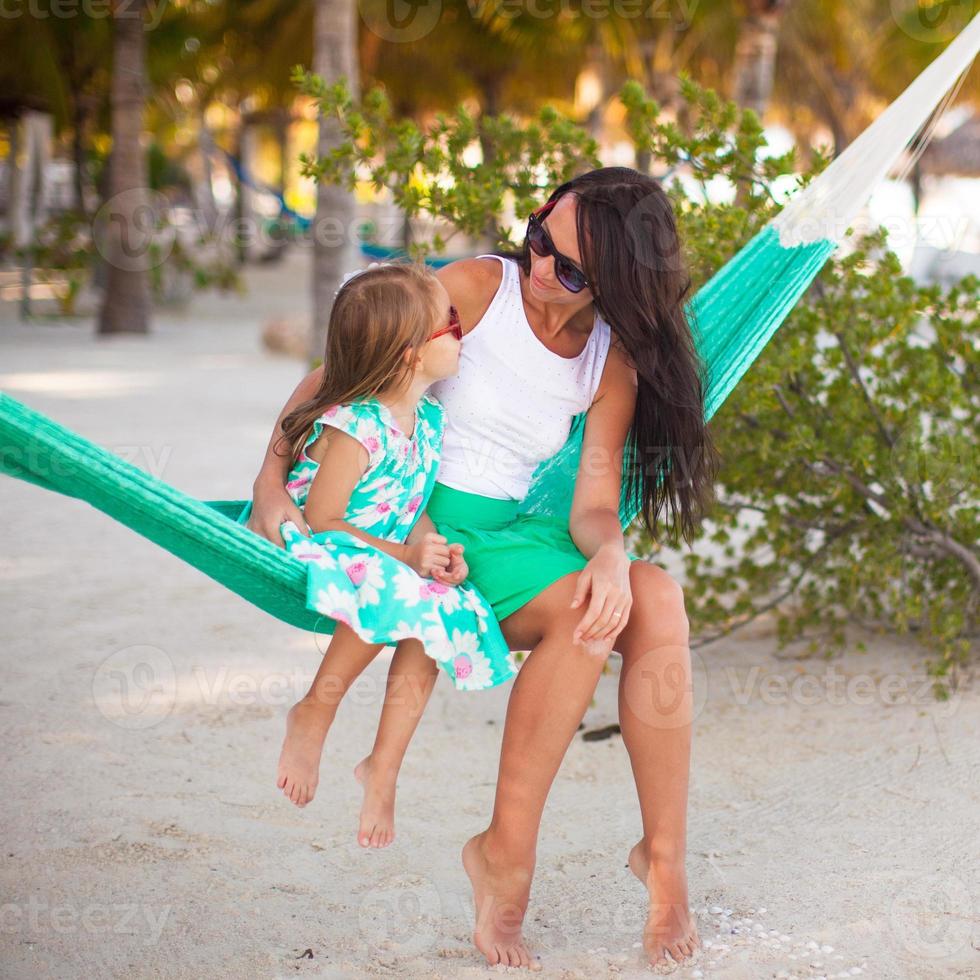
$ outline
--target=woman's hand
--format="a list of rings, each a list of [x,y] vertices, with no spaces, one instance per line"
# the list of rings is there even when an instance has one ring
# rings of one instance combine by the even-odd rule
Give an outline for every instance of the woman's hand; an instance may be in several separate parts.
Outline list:
[[[253,500],[252,509],[246,525],[249,529],[280,547],[285,547],[280,530],[281,523],[291,520],[301,532],[309,535],[310,529],[302,513],[282,484],[277,485],[257,482],[253,487]]]
[[[432,577],[439,571],[447,569],[450,564],[450,551],[446,543],[447,539],[443,536],[433,532],[427,532],[414,541],[407,541],[405,545],[405,554],[404,563],[408,565],[422,577]]]
[[[571,607],[580,607],[591,590],[591,600],[582,618],[573,631],[574,643],[602,640],[613,640],[626,624],[632,604],[629,570],[630,561],[624,549],[611,545],[600,548],[593,556],[579,575]]]

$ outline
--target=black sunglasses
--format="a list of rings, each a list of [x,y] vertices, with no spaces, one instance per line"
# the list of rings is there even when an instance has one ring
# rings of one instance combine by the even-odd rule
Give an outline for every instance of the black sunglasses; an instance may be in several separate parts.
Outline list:
[[[557,250],[542,222],[557,202],[553,201],[534,212],[529,217],[526,238],[527,243],[533,252],[540,257],[553,256],[555,261],[555,269],[556,277],[561,285],[570,292],[577,293],[591,285],[584,273],[576,264]]]

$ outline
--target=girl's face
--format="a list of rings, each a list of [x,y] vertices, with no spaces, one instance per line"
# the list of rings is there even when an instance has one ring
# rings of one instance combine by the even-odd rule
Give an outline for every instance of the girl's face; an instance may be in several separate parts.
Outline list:
[[[418,353],[421,361],[420,369],[434,381],[455,375],[458,370],[461,347],[461,341],[456,338],[451,331],[447,331],[451,317],[451,304],[449,295],[442,283],[436,281],[440,313],[436,321],[431,325],[430,335],[442,332],[425,344]]]

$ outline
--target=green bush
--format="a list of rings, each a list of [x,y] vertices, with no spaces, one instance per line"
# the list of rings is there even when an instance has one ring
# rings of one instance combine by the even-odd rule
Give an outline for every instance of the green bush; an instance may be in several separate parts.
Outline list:
[[[928,663],[938,696],[945,696],[953,668],[967,660],[977,628],[980,576],[977,467],[978,371],[976,325],[980,283],[971,276],[950,290],[918,287],[901,271],[881,229],[855,243],[850,255],[835,254],[710,424],[725,461],[719,476],[717,505],[695,546],[683,555],[688,614],[701,643],[718,638],[771,611],[775,614],[779,649],[802,640],[807,654],[833,655],[846,647],[845,623],[912,634],[935,655]],[[405,214],[440,219],[465,234],[488,237],[497,246],[514,245],[500,221],[506,205],[523,215],[551,188],[583,169],[600,166],[595,142],[572,120],[545,106],[534,119],[474,118],[461,108],[425,129],[411,119],[396,119],[383,89],[372,89],[355,105],[344,81],[328,87],[319,77],[297,67],[293,79],[338,126],[339,144],[327,158],[301,158],[305,174],[349,187],[366,176],[377,189],[387,188]],[[675,176],[666,178],[696,290],[780,210],[787,181],[805,187],[830,161],[819,149],[802,168],[795,153],[764,157],[765,141],[758,118],[681,75],[681,105],[674,120],[633,81],[619,93],[637,154],[671,167],[682,163],[695,178],[694,193]],[[710,203],[706,184],[717,176],[730,180],[737,190],[735,204]],[[636,526],[630,543],[654,556],[678,542],[654,543]],[[446,240],[411,243],[413,255],[444,251]],[[463,151],[478,141],[485,151],[477,162],[464,163]]]

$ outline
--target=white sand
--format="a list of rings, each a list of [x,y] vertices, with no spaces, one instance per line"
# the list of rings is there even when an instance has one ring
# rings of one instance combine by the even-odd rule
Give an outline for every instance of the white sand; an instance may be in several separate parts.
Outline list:
[[[2,840],[0,974],[9,977],[483,976],[486,968],[470,948],[470,895],[458,858],[460,845],[489,818],[507,690],[461,694],[440,683],[404,766],[394,846],[365,853],[353,841],[360,796],[350,769],[370,749],[387,664],[379,658],[341,710],[325,754],[318,799],[300,812],[273,785],[286,710],[311,678],[319,659],[312,637],[273,620],[183,563],[79,502],[0,477],[2,694]],[[777,661],[768,625],[737,640],[708,646],[696,658],[697,712],[690,807],[689,875],[702,938],[713,945],[682,977],[964,977],[980,975],[978,697],[972,690],[943,705],[932,702],[916,649],[884,639],[835,663]],[[199,497],[245,497],[276,412],[301,373],[300,365],[262,353],[257,340],[262,317],[301,310],[307,293],[300,256],[284,267],[252,270],[247,299],[199,298],[189,314],[160,314],[151,337],[95,341],[90,323],[18,325],[9,306],[0,311],[0,384],[8,392]],[[622,741],[572,744],[546,810],[527,934],[549,977],[642,976],[638,944],[645,895],[625,868],[626,853],[639,835],[638,811]],[[590,728],[616,720],[616,659],[585,719]],[[912,678],[911,696],[889,705],[884,678]],[[864,676],[867,684],[846,696],[846,679]]]

